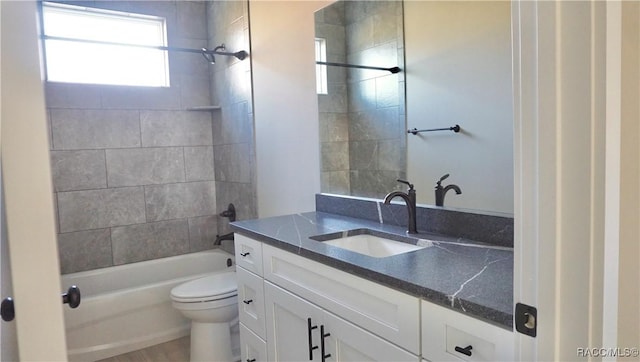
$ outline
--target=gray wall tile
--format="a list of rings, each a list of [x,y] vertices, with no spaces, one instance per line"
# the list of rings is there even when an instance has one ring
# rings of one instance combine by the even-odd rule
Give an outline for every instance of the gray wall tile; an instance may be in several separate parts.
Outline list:
[[[183,254],[189,251],[188,223],[186,219],[117,227],[112,228],[113,260],[115,265],[123,264],[164,257]]]
[[[227,209],[229,203],[233,203],[236,209],[237,219],[241,220],[257,218],[257,203],[255,187],[255,183],[221,182],[216,182],[217,198],[217,211],[221,212]],[[218,233],[223,234],[230,232],[229,221],[227,218],[218,218]]]
[[[204,216],[206,217],[191,218],[188,220],[189,228],[189,248],[190,252],[200,251],[210,249],[214,247],[214,242],[218,234],[218,216]]]
[[[181,86],[180,90],[181,96],[181,103],[183,108],[202,106],[206,106],[211,104],[210,95],[209,82],[206,77],[207,73],[196,75],[180,75],[180,82]],[[203,58],[201,62],[205,62]]]
[[[112,266],[112,255],[110,229],[104,229],[58,234],[59,253],[62,273],[63,274]]]
[[[193,38],[207,39],[206,29],[207,27],[206,10],[206,2],[200,1],[176,1],[177,13],[177,19],[178,23],[176,28],[178,36]]]
[[[64,191],[106,188],[105,154],[103,150],[80,150],[78,151],[51,151],[51,161],[53,181],[55,191]]]
[[[349,161],[349,142],[323,142],[321,145],[321,163],[322,171],[327,171],[348,170],[350,166]]]
[[[176,111],[141,111],[141,120],[142,144],[146,147],[169,146],[193,146],[212,145],[212,134],[211,117],[210,112]]]
[[[114,149],[106,150],[106,160],[108,175],[108,183],[109,187],[133,186],[179,182],[185,180],[185,170],[183,149],[179,147],[173,147],[171,148],[149,148],[127,149]]]
[[[215,214],[216,198],[214,182],[190,182],[173,184],[145,186],[145,193],[147,221],[154,221],[210,215]]]
[[[177,75],[198,75],[206,79],[209,73],[209,63],[204,60],[201,56],[193,56],[196,54],[185,52],[170,52],[169,54],[170,70],[172,78]],[[174,39],[172,46],[197,49],[200,49],[207,46],[207,41],[202,39],[180,38],[179,37]]]
[[[214,168],[214,164],[213,147],[209,146],[204,146],[200,147],[184,147],[184,154],[186,174],[186,181],[207,181],[215,179]]]
[[[174,83],[174,79],[170,79],[171,87],[141,87],[117,86],[103,87],[101,91],[101,100],[103,108],[112,109],[149,109],[170,110],[181,109],[180,98],[180,90],[179,81]]]
[[[63,192],[58,192],[58,203],[60,231],[65,232],[103,228],[112,226],[125,225],[145,222],[144,195],[142,187],[128,187],[110,189],[81,191]]]
[[[234,143],[245,143],[253,141],[253,119],[250,114],[248,102],[243,102],[231,104],[213,115],[215,120],[212,125],[213,131],[213,144],[218,145]]]
[[[58,150],[115,148],[140,147],[140,136],[139,113],[135,111],[107,110],[52,109],[51,114],[51,121],[53,137],[53,149]]]
[[[101,103],[100,86],[94,85],[77,84],[50,82],[45,82],[46,101],[47,107],[54,108],[101,108]]]
[[[324,142],[349,141],[349,120],[346,113],[320,113],[319,115],[320,129],[320,141]]]
[[[219,145],[213,147],[214,151],[215,177],[216,181],[239,182],[245,182],[247,183],[251,181],[251,152],[249,143],[237,143],[239,144]]]
[[[378,169],[378,162],[379,149],[378,142],[374,140],[375,141],[358,141],[350,142],[349,147],[349,165],[352,170],[373,170]]]

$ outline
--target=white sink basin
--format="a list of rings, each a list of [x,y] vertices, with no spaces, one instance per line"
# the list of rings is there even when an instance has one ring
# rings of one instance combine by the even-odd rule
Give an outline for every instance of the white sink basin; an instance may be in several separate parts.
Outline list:
[[[376,236],[368,234],[362,234],[325,241],[323,242],[327,244],[369,256],[379,258],[391,256],[418,250],[423,248],[426,246],[420,246]]]

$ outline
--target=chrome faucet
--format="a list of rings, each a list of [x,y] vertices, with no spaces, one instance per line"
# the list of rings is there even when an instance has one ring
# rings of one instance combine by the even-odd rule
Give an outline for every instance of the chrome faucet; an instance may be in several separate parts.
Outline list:
[[[459,196],[462,192],[461,190],[456,184],[451,184],[445,187],[442,187],[441,182],[450,176],[449,174],[445,174],[445,175],[441,177],[439,181],[437,181],[435,189],[435,198],[436,206],[444,206],[444,199],[447,192],[453,189]]]
[[[387,194],[384,200],[384,204],[390,204],[391,200],[396,197],[401,197],[405,202],[407,207],[408,213],[408,233],[413,234],[417,234],[416,217],[416,190],[414,189],[414,185],[404,180],[398,179],[397,181],[401,183],[405,184],[409,186],[407,193],[396,191]]]

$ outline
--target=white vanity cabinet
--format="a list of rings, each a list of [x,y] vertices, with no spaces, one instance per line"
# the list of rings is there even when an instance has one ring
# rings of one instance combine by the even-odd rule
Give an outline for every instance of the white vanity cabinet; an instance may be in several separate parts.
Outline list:
[[[418,357],[402,349],[291,293],[269,282],[265,282],[265,297],[266,303],[268,332],[267,336],[269,361],[318,361],[322,362],[335,361],[377,361],[418,362]]]
[[[265,311],[262,259],[262,243],[235,233],[235,259],[237,264],[236,273],[238,288],[238,304],[240,327],[241,361],[250,362],[267,361],[267,354],[265,320]]]
[[[506,330],[371,281],[241,235],[236,234],[236,250],[242,353],[242,362],[277,361],[415,361],[480,361],[513,360],[513,333]]]
[[[416,355],[420,355],[420,302],[418,298],[409,295],[360,277],[268,245],[263,245],[264,278],[269,281],[338,316]]]
[[[514,339],[513,332],[501,328],[426,301],[422,301],[422,356],[428,361],[514,361]]]

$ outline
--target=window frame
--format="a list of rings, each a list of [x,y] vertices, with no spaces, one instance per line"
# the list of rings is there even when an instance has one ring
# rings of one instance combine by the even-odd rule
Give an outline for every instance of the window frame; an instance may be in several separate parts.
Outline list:
[[[167,42],[167,20],[163,17],[137,13],[43,1],[40,5],[40,25],[41,43],[44,62],[43,66],[46,81],[73,84],[87,84],[163,88],[170,87],[170,69]],[[59,36],[47,31],[46,11],[70,14],[72,16],[77,15],[79,20],[97,17],[104,21],[139,23],[139,25],[149,22],[148,29],[152,29],[154,34],[141,42],[109,41],[108,31],[100,33],[100,40],[89,36]],[[61,42],[77,48],[76,52],[71,57],[85,56],[86,49],[99,49],[105,53],[109,53],[104,58],[108,60],[114,50],[121,52],[120,56],[115,55],[111,60],[119,59],[121,64],[117,66],[112,66],[115,62],[111,62],[102,68],[95,67],[90,73],[85,70],[86,81],[79,77],[58,76],[51,78],[51,67],[54,63],[50,45],[59,46]],[[134,54],[145,54],[152,59],[153,63],[148,67],[125,64],[121,59],[137,59]],[[130,76],[135,75],[142,69],[147,70],[156,67],[154,74],[145,80]],[[109,81],[108,76],[99,76],[93,77],[86,74],[98,74],[110,69],[112,74],[119,74],[120,80]],[[57,60],[59,65],[66,58],[58,56]]]
[[[328,74],[327,65],[316,64],[316,93],[319,95],[328,95]],[[327,40],[325,38],[315,37],[315,61],[327,62],[327,48],[326,44]]]

